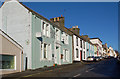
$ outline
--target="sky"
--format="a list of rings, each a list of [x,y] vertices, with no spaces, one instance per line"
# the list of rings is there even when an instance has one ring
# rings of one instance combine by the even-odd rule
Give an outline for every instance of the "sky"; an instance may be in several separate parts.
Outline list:
[[[65,25],[67,28],[71,28],[73,26],[79,25],[78,26],[80,29],[80,35],[87,35],[91,38],[95,38],[97,37],[101,39],[104,45],[105,42],[106,44],[107,42],[108,46],[112,46],[115,50],[118,50],[118,3],[116,2],[26,2],[22,3],[24,4],[33,10],[37,12],[41,15],[48,19],[55,17],[60,17],[62,14],[65,18]]]
[[[20,0],[18,1],[25,2],[116,2],[120,1],[120,0]],[[1,0],[3,2],[6,0]]]
[[[107,42],[108,46],[112,46],[115,50],[118,50],[118,3],[116,2],[23,2],[23,4],[24,4],[33,10],[37,12],[41,15],[48,19],[55,17],[60,17],[62,14],[65,18],[65,26],[68,28],[72,28],[72,26],[74,26],[78,25],[78,26],[80,29],[80,35],[87,35],[91,38],[95,38],[97,37],[101,39],[104,45],[105,42],[106,44]]]

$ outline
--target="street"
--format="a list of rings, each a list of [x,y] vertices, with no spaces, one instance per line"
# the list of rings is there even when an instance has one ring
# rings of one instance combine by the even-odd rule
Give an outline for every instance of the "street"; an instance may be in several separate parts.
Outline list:
[[[48,70],[44,71],[35,71],[35,73],[30,74],[26,74],[19,76],[21,77],[17,76],[17,77],[21,78],[25,77],[23,78],[32,77],[119,77],[120,73],[120,63],[118,63],[116,59],[112,58],[113,59],[105,59],[101,61],[97,62],[85,62],[84,64],[78,63],[78,62],[71,65],[61,67]],[[9,77],[14,77],[15,75],[11,76]]]

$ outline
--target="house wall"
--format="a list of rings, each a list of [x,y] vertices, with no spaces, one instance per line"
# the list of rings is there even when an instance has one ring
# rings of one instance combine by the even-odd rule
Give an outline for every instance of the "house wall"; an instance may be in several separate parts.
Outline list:
[[[12,55],[16,56],[15,65],[15,69],[13,70],[9,70],[5,69],[5,71],[3,68],[2,73],[2,74],[6,74],[10,73],[19,72],[23,71],[24,69],[22,65],[23,65],[22,62],[23,64],[22,57],[22,49],[21,49],[14,44],[9,40],[7,38],[0,34],[0,43],[2,46],[3,47],[0,46],[0,50],[1,48],[2,52],[0,52],[0,54],[5,55]],[[1,41],[2,39],[2,43]]]
[[[83,48],[82,56],[82,60],[86,60],[86,50],[87,48],[86,47],[87,43],[85,41],[85,49]],[[84,56],[85,56],[85,57],[84,58]]]
[[[89,55],[89,44],[90,43],[86,42],[86,52],[85,61]]]
[[[58,28],[55,28],[59,30],[59,36],[61,37],[58,40],[55,34],[55,62],[56,64],[61,65],[61,64],[69,64],[69,63],[72,63],[72,36],[69,35],[66,33],[68,35],[68,41],[69,41],[67,45],[66,43],[62,43],[61,38],[62,38],[62,31],[59,29]],[[67,61],[64,61],[64,59],[63,58],[64,58],[64,50],[68,50],[67,58],[68,58]],[[56,50],[56,47],[59,47],[60,48],[59,51],[58,50]],[[61,58],[61,55],[63,55],[63,58]],[[67,29],[65,31],[67,31]],[[56,33],[55,33],[56,34]]]
[[[66,49],[69,51],[68,54],[69,52],[68,57],[68,61],[66,63],[62,58],[61,60],[61,64],[67,64],[72,63],[72,36],[69,35],[68,37],[69,39],[69,43],[67,44],[62,44],[61,50],[61,54],[63,54],[63,50]]]
[[[2,36],[0,34],[0,52],[2,52]]]
[[[97,56],[97,48],[94,44],[94,56]]]
[[[0,7],[0,29],[2,29],[2,11]]]
[[[86,56],[85,60],[86,60],[88,56],[94,56],[94,46],[87,42],[86,43]]]
[[[91,55],[90,53],[90,56],[94,56],[94,45],[89,45],[91,46],[90,51]]]
[[[52,48],[51,53],[54,53],[54,40],[56,39],[49,37],[51,38],[47,37],[46,37],[42,35],[41,38],[42,36],[42,41],[41,41],[36,37],[36,33],[38,32],[42,33],[42,24],[41,24],[43,19],[42,18],[37,16],[33,14],[32,15],[32,69],[38,68],[46,66],[53,66],[54,62],[55,61],[51,59],[51,60],[46,59],[42,59],[41,42],[42,44],[42,42],[47,44],[51,44],[51,50]],[[54,26],[50,25],[51,30],[54,31],[53,27]],[[53,54],[49,55],[52,56],[52,55]],[[49,51],[48,53],[50,53]]]
[[[98,39],[91,39],[90,41],[94,44],[98,44],[98,56],[101,56],[102,54],[102,42]]]
[[[16,1],[7,1],[9,2],[5,2],[3,6],[1,7],[2,11],[2,30],[4,31],[11,37],[21,45],[22,45],[24,49],[23,50],[24,53],[27,58],[28,58],[28,63],[27,61],[28,67],[26,68],[31,69],[31,13],[18,2]]]
[[[82,51],[82,60],[83,58],[85,49],[83,47],[84,47],[83,40],[82,40],[82,49],[80,45],[81,45],[80,39],[82,38],[80,38],[78,37],[78,47],[76,44],[76,37],[78,36],[75,35],[73,35],[74,45],[73,43],[74,49],[74,61],[81,61],[81,59],[80,55],[81,57],[80,53],[81,55],[80,51]],[[79,53],[78,54],[78,59],[76,56],[76,50],[77,48]],[[83,50],[84,50],[84,51],[83,52]]]

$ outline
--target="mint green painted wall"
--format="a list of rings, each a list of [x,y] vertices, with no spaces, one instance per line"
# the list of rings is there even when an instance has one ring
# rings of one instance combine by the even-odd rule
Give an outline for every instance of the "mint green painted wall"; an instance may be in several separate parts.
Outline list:
[[[65,49],[69,50],[69,62],[63,62],[63,58],[62,60],[60,55],[59,58],[57,61],[62,64],[67,64],[72,63],[72,36],[69,35],[68,37],[69,39],[69,44],[62,44],[64,43],[60,42],[61,47],[60,50],[60,54],[63,54],[63,49]],[[62,31],[60,33],[60,38],[61,40],[61,35]],[[61,62],[59,62],[60,59]],[[57,54],[58,56],[58,53]]]
[[[32,29],[31,27],[32,31],[32,59],[31,57],[32,61],[31,59],[32,63],[31,62],[32,66],[32,69],[40,68],[46,66],[53,66],[54,62],[53,60],[40,60],[41,50],[40,48],[41,44],[40,46],[40,41],[37,37],[36,39],[36,32],[41,32],[41,21],[40,17],[36,17],[36,16],[32,14]],[[54,39],[50,38],[42,37],[43,38],[43,42],[50,44],[51,44],[52,50],[54,49]]]
[[[66,44],[62,44],[61,52],[63,55],[63,49],[68,49],[69,51],[69,62],[63,62],[63,60],[62,58],[61,64],[67,64],[72,63],[72,36],[69,36],[69,44],[65,45]]]
[[[41,32],[41,17],[36,16],[38,17],[35,16],[37,15],[32,14],[32,29],[31,27],[32,31],[32,39],[31,37],[32,41],[32,59],[31,57],[32,64],[31,62],[32,66],[32,69],[40,68],[46,66],[53,66],[54,62],[54,60],[42,60],[40,59],[41,55],[41,51],[40,47],[41,45],[40,44],[40,40],[37,38],[36,38],[35,34],[36,36],[36,32]],[[58,52],[57,54],[57,62],[62,64],[65,64],[72,63],[72,36],[69,36],[69,44],[62,44],[64,43],[60,42],[60,56]],[[56,49],[55,42],[55,38],[50,38],[52,37],[48,38],[44,36],[42,36],[42,41],[46,43],[47,44],[51,44],[52,52],[53,53],[57,53],[53,51],[55,50],[53,49]],[[68,49],[69,51],[69,55],[70,59],[69,57],[69,62],[63,62],[63,59],[61,59],[61,54],[63,54],[63,49]],[[54,31],[55,33],[55,27],[54,29],[52,25],[50,25],[50,27],[53,33]],[[60,31],[60,40],[61,38],[61,29]],[[59,61],[60,59],[60,62]]]

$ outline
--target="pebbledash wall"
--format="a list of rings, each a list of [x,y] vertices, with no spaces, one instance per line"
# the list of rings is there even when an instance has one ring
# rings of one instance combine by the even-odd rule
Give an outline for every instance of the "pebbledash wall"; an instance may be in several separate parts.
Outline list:
[[[11,37],[16,41],[23,46],[23,52],[26,57],[25,59],[24,57],[24,61],[27,61],[24,66],[24,70],[27,66],[27,69],[34,69],[46,66],[53,66],[54,63],[61,65],[61,64],[65,64],[72,63],[72,35],[69,35],[68,33],[68,44],[64,44],[61,42],[61,38],[63,30],[60,29],[55,26],[48,20],[42,16],[33,11],[21,3],[20,3],[16,0],[6,0],[2,6],[1,8],[2,10],[2,25],[1,29],[3,30]],[[43,21],[47,24],[49,25],[50,32],[49,30],[49,32],[50,36],[48,37],[44,35],[43,36],[43,31],[42,27]],[[56,52],[56,45],[57,47],[56,38],[56,30],[57,28],[60,32],[60,38],[59,45],[60,47],[59,52]],[[63,49],[65,49],[69,51],[67,55],[67,61],[65,61],[63,60],[64,56],[63,57],[64,53]],[[44,46],[46,46],[46,57],[48,58],[43,58],[44,56],[43,54],[44,50]],[[47,52],[48,50],[49,52],[49,53]],[[67,34],[66,31],[65,33]]]

